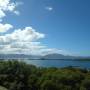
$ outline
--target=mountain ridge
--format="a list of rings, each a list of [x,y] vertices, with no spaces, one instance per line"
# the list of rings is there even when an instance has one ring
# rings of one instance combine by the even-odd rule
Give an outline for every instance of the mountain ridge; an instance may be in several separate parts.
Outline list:
[[[48,59],[50,60],[53,59],[51,60],[55,59],[59,59],[57,60],[62,59],[82,59],[89,58],[90,60],[90,57],[74,56],[66,55],[54,53],[52,54],[48,54],[43,56],[39,55],[34,55],[20,54],[0,54],[0,59],[35,59],[48,60]]]

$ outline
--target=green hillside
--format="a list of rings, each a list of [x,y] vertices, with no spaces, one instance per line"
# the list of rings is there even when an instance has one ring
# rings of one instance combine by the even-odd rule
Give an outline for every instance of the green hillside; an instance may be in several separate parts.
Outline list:
[[[6,90],[8,89],[9,90],[90,90],[90,71],[85,69],[73,68],[74,67],[59,68],[61,69],[57,68],[46,68],[38,67],[24,63],[25,62],[11,61],[0,61],[0,86],[4,86],[0,88],[0,90]],[[4,87],[6,87],[4,88],[3,87]],[[6,88],[8,88],[6,89],[5,88]]]

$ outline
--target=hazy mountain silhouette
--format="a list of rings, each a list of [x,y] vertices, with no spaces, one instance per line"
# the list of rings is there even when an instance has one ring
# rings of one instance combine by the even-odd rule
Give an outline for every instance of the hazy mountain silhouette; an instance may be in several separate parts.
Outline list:
[[[78,57],[66,55],[60,54],[49,54],[44,56],[43,55],[42,59],[76,59]]]
[[[41,57],[39,56],[27,55],[23,54],[0,54],[0,59],[39,59]]]
[[[90,58],[90,57],[86,57],[74,56],[65,55],[61,54],[55,54],[57,53],[53,54],[48,54],[44,56],[32,55],[18,54],[0,54],[0,59],[40,59],[44,60],[51,59],[49,60],[56,59],[77,59]]]

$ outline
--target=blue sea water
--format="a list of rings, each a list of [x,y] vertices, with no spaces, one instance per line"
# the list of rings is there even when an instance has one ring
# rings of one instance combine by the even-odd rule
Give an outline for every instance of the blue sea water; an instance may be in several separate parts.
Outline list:
[[[90,61],[86,61],[72,60],[22,60],[25,62],[29,64],[31,64],[35,65],[39,67],[55,67],[59,68],[71,66],[77,67],[90,69]]]

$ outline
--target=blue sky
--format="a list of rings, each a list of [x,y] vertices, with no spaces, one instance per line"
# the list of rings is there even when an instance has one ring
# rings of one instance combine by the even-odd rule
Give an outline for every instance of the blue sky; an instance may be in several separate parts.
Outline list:
[[[29,26],[33,28],[38,32],[43,33],[45,36],[45,38],[38,40],[36,40],[45,46],[51,49],[53,49],[52,48],[61,50],[65,52],[66,53],[70,53],[74,55],[81,55],[90,56],[90,0],[12,0],[15,2],[22,2],[22,4],[15,8],[20,12],[20,15],[16,15],[12,13],[8,12],[4,12],[8,15],[5,18],[4,16],[2,23],[8,23],[14,26],[14,29],[12,29],[5,33],[11,33],[15,31],[13,30],[20,28],[21,30],[27,26],[28,28]]]

